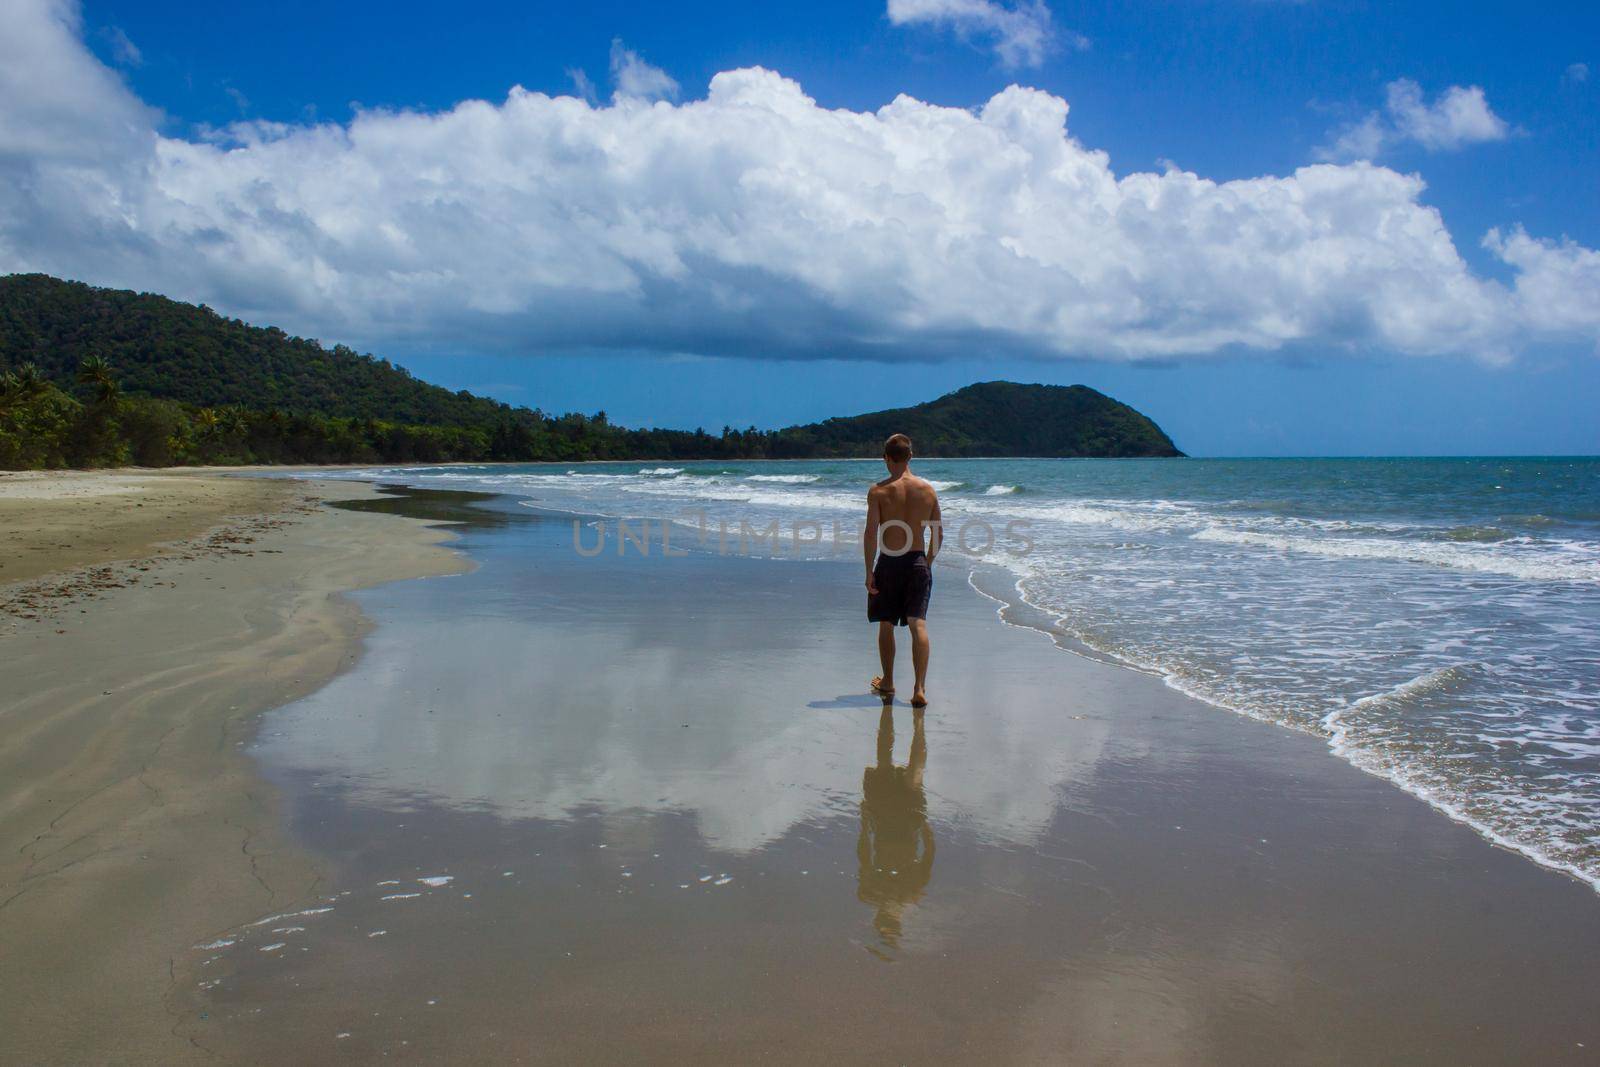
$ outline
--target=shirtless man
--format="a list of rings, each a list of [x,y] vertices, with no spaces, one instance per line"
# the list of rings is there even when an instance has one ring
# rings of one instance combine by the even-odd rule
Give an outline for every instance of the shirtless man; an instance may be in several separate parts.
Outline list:
[[[873,691],[888,701],[894,694],[893,674],[896,650],[895,625],[910,627],[915,683],[911,706],[926,707],[925,681],[929,655],[929,642],[925,621],[932,585],[931,565],[941,545],[940,506],[933,485],[908,471],[913,449],[909,437],[897,433],[884,444],[884,460],[890,475],[868,490],[868,507],[863,542],[869,621],[879,623],[878,645],[883,674],[870,680]]]

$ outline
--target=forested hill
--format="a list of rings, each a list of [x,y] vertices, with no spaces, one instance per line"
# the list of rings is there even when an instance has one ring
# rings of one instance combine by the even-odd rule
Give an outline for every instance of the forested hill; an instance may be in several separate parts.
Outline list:
[[[889,433],[908,432],[923,456],[1181,456],[1156,425],[1133,409],[1087,388],[981,383],[925,404],[770,432],[725,427],[719,432],[617,428],[601,413],[554,415],[428,384],[385,360],[226,318],[211,310],[150,294],[103,289],[37,274],[0,277],[0,469],[127,464],[387,462],[791,458],[877,455]]]
[[[1130,457],[1175,457],[1183,455],[1153,421],[1129,406],[1085,386],[1030,385],[999,381],[977,383],[924,404],[835,419],[779,432],[774,443],[780,451],[794,445],[796,455],[876,456],[886,438],[897,431],[911,437],[919,454],[942,456]]]
[[[208,309],[152,294],[105,289],[33,273],[0,277],[0,368],[31,362],[56,385],[71,385],[84,358],[100,355],[114,367],[122,391],[220,409],[228,405],[425,425],[493,425],[507,406],[463,392],[459,393],[415,379],[404,369],[340,345],[325,350],[317,341],[290,336],[275,327],[258,328]]]

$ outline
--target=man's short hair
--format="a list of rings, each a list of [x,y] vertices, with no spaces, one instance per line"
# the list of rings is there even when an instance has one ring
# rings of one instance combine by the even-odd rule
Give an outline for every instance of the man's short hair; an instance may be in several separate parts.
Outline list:
[[[912,454],[912,442],[908,436],[898,433],[891,436],[886,442],[884,448],[884,456],[893,462],[902,463],[909,461]]]

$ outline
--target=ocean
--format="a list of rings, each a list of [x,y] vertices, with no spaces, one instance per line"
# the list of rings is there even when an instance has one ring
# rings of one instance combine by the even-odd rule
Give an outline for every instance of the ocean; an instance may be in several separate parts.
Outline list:
[[[1600,886],[1600,458],[1371,459],[931,460],[914,464],[941,491],[947,539],[938,580],[965,579],[1070,650],[1158,675],[1175,688],[1229,711],[1324,737],[1336,755],[1394,783],[1505,846]],[[662,552],[661,530],[670,523],[670,550],[837,558],[858,568],[864,487],[884,472],[877,460],[493,465],[370,468],[343,476],[421,487],[506,493],[541,509],[637,520],[625,527],[574,526],[574,552]]]

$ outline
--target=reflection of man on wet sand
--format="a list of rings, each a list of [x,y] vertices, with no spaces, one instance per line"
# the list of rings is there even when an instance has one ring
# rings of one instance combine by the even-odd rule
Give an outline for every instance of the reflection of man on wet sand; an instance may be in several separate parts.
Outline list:
[[[882,710],[877,738],[877,764],[864,771],[859,854],[858,899],[877,908],[874,924],[886,945],[897,945],[901,931],[901,917],[907,906],[918,902],[930,880],[935,849],[933,835],[927,820],[923,773],[927,755],[921,710],[913,713],[913,735],[908,765],[899,768],[893,764],[893,709],[887,705]]]

